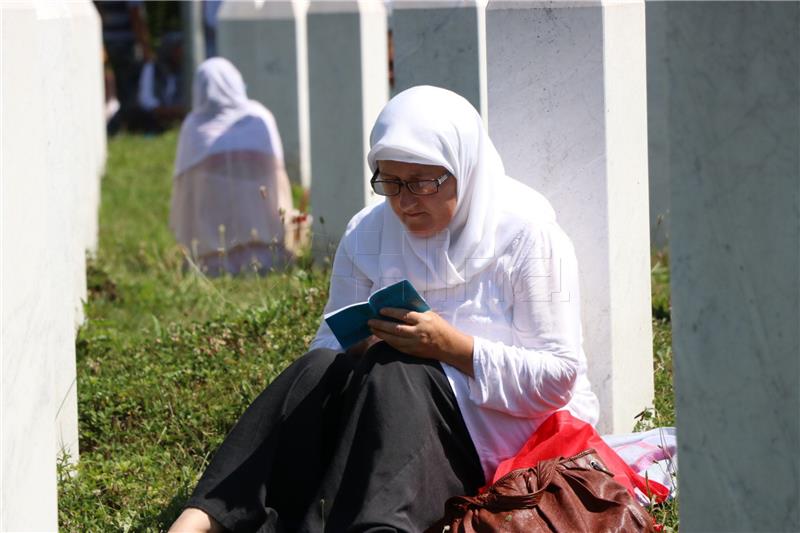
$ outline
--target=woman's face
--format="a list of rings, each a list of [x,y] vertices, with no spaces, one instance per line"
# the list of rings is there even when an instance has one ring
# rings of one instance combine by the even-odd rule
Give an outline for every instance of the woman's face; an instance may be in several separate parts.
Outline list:
[[[407,187],[402,187],[400,194],[388,197],[389,202],[394,212],[405,226],[413,235],[423,238],[433,236],[446,228],[454,215],[457,203],[457,179],[450,175],[447,180],[441,184],[437,193],[431,195],[421,196],[412,194]],[[386,160],[380,160],[378,166],[382,179],[397,179],[405,182],[436,179],[442,176],[447,170],[443,166],[427,165]]]

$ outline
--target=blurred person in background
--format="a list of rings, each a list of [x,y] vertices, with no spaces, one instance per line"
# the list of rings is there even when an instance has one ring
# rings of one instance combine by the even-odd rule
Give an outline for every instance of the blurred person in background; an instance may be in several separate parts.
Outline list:
[[[120,103],[117,97],[114,74],[108,58],[108,55],[104,47],[102,56],[104,80],[105,104],[104,113],[106,124],[107,135],[112,136],[117,133],[121,125],[120,112]]]
[[[143,65],[139,76],[136,112],[132,116],[130,123],[132,129],[150,132],[162,132],[178,120],[182,119],[186,114],[186,107],[182,93],[183,39],[181,32],[169,32],[162,36],[158,54],[153,60],[147,62]]]
[[[118,112],[111,114],[108,130],[113,135],[121,126],[127,124],[131,114],[135,112],[138,78],[142,63],[154,60],[154,55],[150,42],[150,34],[145,14],[144,2],[139,0],[118,1],[95,1],[94,4],[101,18],[104,50],[111,73],[107,76],[111,81],[119,107]]]
[[[226,273],[236,274],[248,272],[264,273],[284,265],[293,258],[292,239],[295,225],[304,218],[293,209],[290,185],[284,166],[282,144],[275,120],[271,112],[258,102],[248,99],[244,82],[237,68],[225,58],[210,58],[199,66],[193,80],[193,106],[181,129],[175,167],[170,222],[171,227],[190,260],[204,273],[214,276]]]

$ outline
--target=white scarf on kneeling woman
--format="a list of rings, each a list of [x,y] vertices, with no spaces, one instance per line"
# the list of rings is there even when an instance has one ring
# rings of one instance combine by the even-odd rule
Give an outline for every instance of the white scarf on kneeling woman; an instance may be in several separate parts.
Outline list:
[[[245,84],[240,73],[230,61],[219,56],[205,61],[198,67],[193,80],[193,101],[191,113],[187,116],[181,130],[175,164],[174,175],[179,175],[208,157],[219,153],[248,151],[257,152],[273,158],[278,166],[283,167],[283,148],[275,120],[271,112],[258,102],[248,99]]]

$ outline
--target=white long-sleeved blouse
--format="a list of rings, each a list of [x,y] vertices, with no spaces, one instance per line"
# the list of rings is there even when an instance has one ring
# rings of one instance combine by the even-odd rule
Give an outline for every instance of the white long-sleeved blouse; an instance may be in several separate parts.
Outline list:
[[[528,223],[488,268],[472,276],[468,283],[452,288],[429,290],[417,288],[433,310],[458,329],[474,337],[473,379],[447,364],[442,363],[481,461],[485,476],[489,480],[500,462],[516,453],[548,415],[559,409],[567,409],[575,416],[593,425],[598,421],[598,402],[588,382],[586,357],[582,348],[577,262],[571,241],[553,219]],[[368,298],[371,293],[397,280],[389,278],[374,282],[357,266],[356,253],[375,254],[381,245],[372,241],[380,234],[372,231],[380,215],[380,205],[364,209],[352,219],[337,250],[333,265],[329,298],[325,313]],[[310,347],[341,350],[341,346],[323,320]]]

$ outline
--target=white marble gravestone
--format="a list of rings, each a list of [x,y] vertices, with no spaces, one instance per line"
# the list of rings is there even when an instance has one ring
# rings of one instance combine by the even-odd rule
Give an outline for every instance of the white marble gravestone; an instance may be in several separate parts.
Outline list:
[[[2,312],[2,433],[2,486],[0,490],[0,526],[6,530],[17,530],[27,527],[42,530],[55,530],[57,522],[56,454],[54,449],[56,438],[54,419],[56,402],[53,390],[54,370],[51,335],[53,319],[48,312],[48,293],[40,288],[47,278],[46,267],[49,258],[47,221],[40,210],[30,209],[35,199],[47,198],[46,167],[40,152],[44,140],[41,126],[45,119],[37,45],[17,47],[10,44],[38,39],[36,8],[32,1],[0,4],[2,27],[2,59],[4,79],[14,79],[15,83],[4,84],[0,114],[4,132],[14,128],[14,135],[3,137],[2,180],[3,227]],[[29,199],[31,204],[25,204],[21,198]],[[10,260],[14,256],[24,260]]]
[[[218,53],[233,62],[240,71],[247,85],[248,96],[266,106],[274,115],[281,135],[287,172],[292,181],[308,187],[310,183],[306,18],[307,0],[237,0],[224,2],[219,12],[218,27]]]
[[[98,211],[100,200],[100,178],[105,171],[106,151],[106,128],[103,102],[105,97],[103,64],[93,59],[98,56],[102,57],[102,39],[98,37],[102,31],[100,18],[92,3],[85,0],[68,2],[72,28],[71,50],[73,76],[82,82],[81,86],[75,89],[76,122],[74,128],[78,136],[87,140],[85,150],[74,152],[73,156],[79,160],[80,175],[84,188],[80,194],[83,220],[80,224],[84,231],[83,236],[84,247],[92,254],[96,251],[98,243]],[[79,311],[82,318],[82,306]]]
[[[394,0],[391,20],[394,54],[395,94],[416,85],[434,85],[454,91],[464,97],[483,115],[486,107],[485,28],[485,0]]]
[[[669,57],[667,134],[672,208],[670,248],[674,361],[680,466],[681,531],[774,532],[800,531],[800,254],[800,2],[678,2],[666,4],[666,41]]]
[[[381,200],[370,190],[369,181],[371,175],[365,158],[369,150],[369,135],[377,115],[388,100],[388,67],[386,11],[381,1],[341,1],[311,2],[308,14],[309,77],[310,97],[311,149],[314,179],[311,195],[311,203],[314,220],[314,252],[318,259],[333,252],[350,218],[368,203]]]
[[[81,100],[77,91],[83,85],[69,79],[79,60],[75,55],[79,50],[78,41],[71,33],[74,23],[68,4],[39,2],[37,8],[38,65],[43,98],[40,104],[44,109],[44,122],[40,125],[47,132],[48,142],[38,157],[44,158],[45,170],[46,196],[41,199],[46,207],[42,212],[47,224],[48,268],[53,272],[69,273],[66,279],[44,273],[42,281],[46,287],[48,304],[54,312],[59,312],[63,317],[52,317],[48,335],[43,339],[51,342],[49,349],[52,358],[56,432],[52,453],[57,454],[62,448],[76,461],[78,452],[77,395],[74,339],[76,325],[82,312],[80,301],[86,292],[85,271],[85,252],[81,227],[83,210],[80,208],[85,178],[80,172],[86,164],[87,150],[76,149],[67,139],[82,142],[78,122]]]
[[[0,380],[0,531],[55,531],[57,527],[57,456],[64,451],[77,460],[78,438],[75,357],[75,326],[81,319],[81,300],[86,298],[85,252],[96,244],[99,173],[103,166],[105,127],[103,116],[100,18],[88,0],[77,3],[32,2],[26,1],[1,2],[3,86],[0,118],[4,135],[2,141],[2,354]]]
[[[584,342],[592,385],[601,402],[600,432],[624,432],[633,429],[636,414],[652,404],[653,384],[647,170],[647,150],[644,1],[604,1],[556,2],[490,1],[486,14],[489,132],[502,157],[508,174],[541,192],[552,202],[561,225],[573,241],[579,261]]]
[[[100,201],[100,179],[105,166],[106,135],[104,109],[104,78],[102,60],[101,20],[91,1],[83,0],[61,4],[63,10],[55,20],[49,21],[46,15],[52,11],[39,11],[39,32],[48,36],[40,46],[41,63],[46,73],[41,81],[49,93],[45,104],[49,134],[54,137],[47,152],[49,191],[53,195],[51,205],[60,206],[62,212],[48,210],[48,218],[53,232],[62,232],[49,237],[55,242],[50,248],[63,268],[72,272],[72,283],[64,283],[64,279],[52,278],[51,296],[62,294],[61,307],[73,315],[73,324],[64,324],[58,344],[69,348],[58,348],[55,370],[55,391],[58,407],[56,414],[58,452],[65,451],[73,462],[78,461],[77,382],[74,342],[76,328],[84,322],[83,305],[87,298],[86,273],[86,254],[96,252],[98,233],[98,213]],[[53,38],[62,48],[57,65],[47,65],[53,58]],[[61,82],[53,82],[60,75]]]
[[[87,297],[86,278],[86,253],[95,249],[97,241],[101,152],[105,144],[104,102],[103,85],[101,31],[100,18],[90,1],[61,3],[37,3],[41,85],[44,89],[45,126],[49,139],[42,156],[45,160],[48,197],[46,215],[48,222],[51,258],[49,264],[53,271],[71,272],[71,281],[51,276],[49,294],[54,313],[57,309],[72,320],[59,320],[52,332],[56,343],[52,352],[56,355],[54,381],[57,410],[55,415],[57,430],[56,450],[66,452],[73,462],[78,458],[77,388],[74,342],[76,328],[84,321],[83,304]]]

